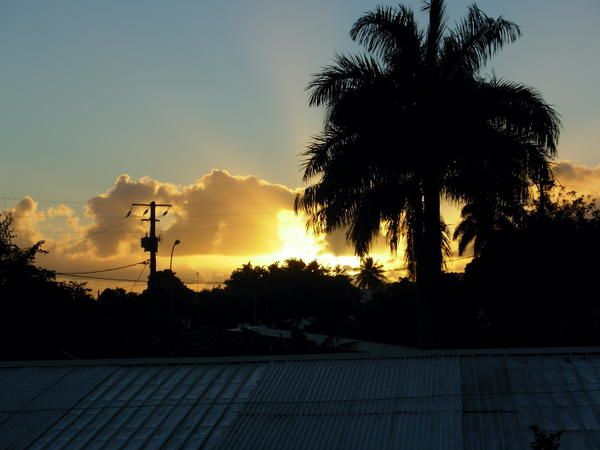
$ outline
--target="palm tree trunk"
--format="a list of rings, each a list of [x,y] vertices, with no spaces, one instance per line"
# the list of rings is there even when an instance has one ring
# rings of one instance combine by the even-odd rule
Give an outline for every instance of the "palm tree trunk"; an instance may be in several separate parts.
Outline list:
[[[414,275],[417,288],[417,319],[418,347],[423,349],[429,347],[427,336],[429,336],[427,322],[428,299],[425,293],[426,277],[426,259],[424,256],[424,244],[425,242],[424,235],[423,202],[421,198],[415,212],[413,236]]]
[[[419,301],[419,347],[424,348],[431,348],[435,342],[435,322],[433,306],[437,303],[442,265],[442,240],[440,218],[440,208],[441,210],[439,184],[429,180],[425,185],[423,191],[423,212],[422,229],[418,246],[417,261],[417,286]]]

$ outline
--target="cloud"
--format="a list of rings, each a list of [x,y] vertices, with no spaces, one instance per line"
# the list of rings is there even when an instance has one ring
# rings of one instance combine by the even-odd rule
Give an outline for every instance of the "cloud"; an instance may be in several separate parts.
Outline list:
[[[190,185],[180,186],[146,177],[135,179],[125,174],[119,176],[108,190],[89,199],[79,215],[67,205],[60,204],[41,209],[33,198],[27,197],[3,213],[11,212],[14,216],[14,226],[20,245],[29,245],[40,240],[46,240],[45,248],[51,253],[38,256],[38,264],[62,272],[97,270],[137,262],[147,258],[140,246],[140,239],[148,230],[148,222],[141,221],[149,216],[143,207],[134,207],[130,216],[126,217],[133,203],[147,203],[151,201],[173,205],[163,217],[168,208],[158,208],[157,215],[161,218],[156,230],[161,236],[159,255],[161,268],[168,263],[169,251],[175,238],[183,242],[177,249],[176,256],[180,261],[178,268],[185,277],[195,279],[198,271],[201,279],[221,279],[234,268],[250,259],[268,264],[268,255],[283,248],[285,237],[279,229],[283,210],[291,213],[296,190],[251,176],[236,176],[222,170],[212,170]],[[103,275],[129,279],[138,277],[141,267],[133,268]],[[94,280],[89,285],[99,285]]]
[[[146,207],[130,207],[134,203],[148,203],[152,201],[173,206],[157,208],[158,223],[157,231],[161,236],[161,253],[177,238],[183,243],[178,249],[178,255],[213,255],[244,256],[274,252],[281,247],[278,214],[283,210],[292,210],[296,190],[250,176],[236,176],[222,170],[213,170],[188,186],[179,186],[145,177],[136,180],[125,174],[118,176],[111,188],[87,201],[82,219],[69,207],[62,204],[39,211],[37,202],[30,197],[26,197],[10,210],[15,215],[15,227],[22,242],[30,243],[42,239],[47,239],[47,246],[51,251],[66,255],[93,256],[97,258],[114,258],[141,253],[140,239],[148,230]],[[62,230],[62,239],[56,239],[55,232]]]
[[[154,200],[160,203],[169,202],[178,191],[176,186],[168,183],[164,183],[145,177],[138,180],[134,180],[124,173],[117,178],[112,188],[106,192],[90,199],[85,206],[86,217],[93,222],[87,231],[85,240],[70,250],[77,252],[85,252],[91,244],[99,257],[107,257],[130,253],[139,247],[139,240],[135,238],[143,234],[145,229],[142,222],[136,218],[136,214],[126,217],[133,203],[147,203]],[[137,209],[134,213],[143,213],[143,210]]]
[[[270,183],[252,176],[234,176],[224,171],[214,170],[183,190],[173,200],[178,206],[174,213],[176,219],[174,224],[165,229],[164,236],[171,241],[178,239],[185,243],[180,251],[190,254],[246,255],[260,253],[269,253],[278,249],[280,245],[278,234],[278,213],[283,209],[292,210],[296,191],[284,186]]]
[[[589,166],[568,161],[561,161],[556,164],[555,168],[555,172],[558,182],[568,190],[573,190],[580,194],[589,195],[596,199],[600,199],[600,165],[594,166]]]
[[[162,207],[156,212],[161,220],[156,229],[161,239],[158,256],[167,264],[171,245],[177,239],[183,243],[176,249],[176,257],[181,259],[177,270],[186,270],[186,276],[195,277],[197,270],[202,272],[201,278],[215,278],[217,273],[225,274],[236,266],[226,267],[228,261],[240,264],[249,260],[262,264],[291,257],[320,258],[327,264],[344,264],[356,267],[353,248],[347,245],[344,230],[339,230],[327,236],[313,239],[305,233],[305,217],[296,217],[292,211],[297,189],[259,179],[253,176],[236,176],[222,170],[213,170],[190,185],[179,186],[145,177],[136,180],[125,174],[118,176],[110,188],[87,201],[84,207],[84,214],[81,218],[68,206],[58,204],[40,212],[34,199],[27,198],[14,208],[27,214],[27,218],[20,219],[19,232],[30,240],[46,239],[50,254],[42,257],[46,266],[66,272],[118,266],[139,261],[149,256],[140,248],[140,239],[148,230],[146,207],[133,207],[131,216],[127,217],[132,203],[147,203],[151,201],[173,205],[166,216],[167,208]],[[395,267],[400,265],[403,252],[400,244],[399,258],[392,257],[383,235],[374,243],[371,254]],[[135,269],[131,269],[126,276],[135,278]]]
[[[2,216],[9,212],[13,217],[13,228],[17,235],[16,244],[24,246],[29,246],[43,239],[43,235],[37,230],[39,223],[43,222],[46,218],[46,214],[42,211],[38,211],[38,204],[34,199],[29,196],[25,196],[22,200],[17,203],[14,207],[2,212]]]
[[[184,279],[195,280],[198,273],[200,279],[221,280],[234,268],[250,260],[257,264],[264,264],[294,256],[308,258],[318,257],[326,264],[356,267],[353,249],[346,244],[344,231],[340,230],[326,237],[312,238],[304,233],[304,218],[293,215],[293,200],[298,190],[250,176],[233,175],[223,170],[213,170],[189,185],[180,186],[146,177],[135,179],[125,174],[118,176],[110,188],[88,200],[81,213],[62,203],[41,209],[39,202],[27,196],[7,211],[14,215],[14,228],[18,235],[17,244],[30,245],[40,240],[46,240],[45,248],[51,253],[40,256],[38,262],[46,267],[65,272],[95,270],[138,262],[149,257],[140,247],[140,239],[149,230],[144,207],[133,208],[131,216],[126,217],[133,203],[147,203],[151,201],[173,205],[163,217],[168,208],[159,208],[157,214],[161,220],[157,228],[161,241],[158,255],[160,268],[168,266],[169,253],[173,242],[178,238],[183,244],[177,247],[175,268]],[[600,199],[600,166],[592,167],[561,160],[556,166],[557,180],[568,188]],[[402,267],[402,243],[397,257],[391,256],[383,235],[374,245],[372,255],[389,267]],[[444,204],[442,214],[452,229],[459,220],[459,209],[454,205]],[[125,279],[137,278],[142,267],[136,267],[110,274]],[[452,270],[459,270],[466,261],[461,259],[451,265]],[[401,273],[393,272],[392,278]]]
[[[132,203],[147,203],[153,200],[162,204],[172,204],[172,208],[159,207],[156,212],[161,221],[158,226],[162,242],[168,245],[178,239],[183,243],[178,249],[178,255],[207,254],[232,255],[243,255],[274,252],[280,244],[277,233],[277,215],[281,209],[292,209],[295,191],[284,186],[270,183],[252,176],[234,176],[223,170],[213,170],[192,184],[182,187],[157,181],[146,177],[136,181],[126,175],[121,175],[110,190],[89,200],[86,206],[86,215],[94,222],[87,233],[99,255],[104,257],[125,252],[132,252],[139,248],[139,237],[149,228],[139,220],[150,217],[143,207],[135,207],[129,219],[125,217]],[[168,211],[168,216],[161,216]]]

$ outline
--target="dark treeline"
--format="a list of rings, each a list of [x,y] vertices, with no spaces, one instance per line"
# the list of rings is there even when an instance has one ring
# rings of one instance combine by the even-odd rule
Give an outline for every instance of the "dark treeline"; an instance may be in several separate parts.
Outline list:
[[[12,226],[12,216],[0,217],[0,334],[2,345],[1,355],[5,359],[42,358],[58,358],[67,356],[67,346],[90,341],[97,336],[100,329],[100,317],[97,313],[97,304],[91,297],[84,284],[55,282],[55,273],[35,266],[36,255],[44,252],[41,241],[30,247],[22,248],[14,244],[15,235]]]
[[[138,294],[119,289],[107,289],[95,300],[83,283],[56,282],[53,272],[35,266],[35,256],[43,251],[41,242],[25,249],[15,245],[10,216],[0,221],[0,288],[2,327],[2,359],[116,357],[172,355],[199,355],[320,351],[306,346],[276,345],[249,332],[225,331],[245,324],[316,333],[404,345],[418,345],[418,292],[416,284],[407,279],[383,283],[381,268],[375,261],[363,261],[360,273],[352,278],[340,269],[292,259],[265,267],[247,264],[233,271],[224,286],[196,293],[188,288],[169,270],[158,272],[155,291]],[[443,273],[440,289],[442,294],[431,308],[432,342],[435,347],[593,345],[600,341],[600,306],[594,281],[597,256],[600,250],[600,212],[591,200],[570,193],[561,192],[552,198],[534,202],[511,220],[497,221],[490,231],[489,223],[482,230],[476,214],[466,209],[456,235],[464,249],[476,248],[477,256],[468,264],[464,273]]]
[[[444,0],[433,0],[422,3],[429,22],[425,28],[408,5],[378,6],[359,17],[350,30],[350,37],[360,49],[355,53],[338,55],[311,78],[307,87],[310,105],[319,108],[324,114],[323,128],[303,152],[303,178],[306,186],[296,199],[296,209],[309,215],[308,225],[318,232],[344,231],[356,254],[366,257],[383,224],[386,230],[386,240],[392,252],[403,244],[411,275],[419,289],[419,347],[428,348],[436,343],[431,339],[440,332],[435,309],[444,297],[443,259],[448,249],[447,225],[441,215],[442,200],[466,206],[480,225],[492,224],[487,219],[503,219],[530,202],[537,186],[544,190],[553,178],[551,162],[556,155],[561,125],[559,115],[535,88],[486,74],[485,68],[496,53],[519,38],[521,32],[518,25],[501,17],[489,17],[475,5],[470,6],[465,17],[450,26]]]
[[[449,27],[444,0],[424,2],[429,24],[424,29],[411,8],[380,6],[358,18],[350,31],[350,38],[363,49],[357,54],[340,55],[313,76],[308,86],[309,105],[323,109],[324,127],[303,152],[303,178],[306,186],[296,198],[295,209],[308,215],[308,225],[317,232],[345,231],[348,242],[363,261],[357,278],[315,263],[291,260],[265,267],[248,264],[234,271],[223,287],[194,294],[170,271],[159,272],[151,290],[139,295],[109,288],[94,301],[84,284],[56,282],[54,273],[35,267],[35,255],[42,251],[42,242],[26,249],[14,245],[10,218],[1,219],[0,282],[3,354],[4,358],[122,356],[313,351],[300,330],[429,348],[457,347],[596,344],[600,322],[594,273],[600,242],[598,208],[588,199],[562,192],[552,195],[553,171],[561,125],[559,115],[535,88],[485,74],[485,67],[496,53],[519,38],[521,28],[506,19],[489,17],[474,4],[457,24]],[[383,225],[391,252],[404,245],[409,278],[392,282],[383,279],[381,266],[367,256]],[[291,329],[295,338],[290,345],[248,332],[227,331],[244,323]],[[460,275],[443,271],[453,237],[459,243],[459,254],[472,251],[475,257]],[[452,237],[440,213],[443,199],[462,206],[462,220]]]

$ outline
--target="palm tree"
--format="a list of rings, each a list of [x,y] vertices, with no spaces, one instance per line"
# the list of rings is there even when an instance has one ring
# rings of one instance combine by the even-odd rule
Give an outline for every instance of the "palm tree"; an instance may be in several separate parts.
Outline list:
[[[374,289],[382,286],[385,279],[383,265],[380,264],[374,261],[372,257],[366,257],[361,260],[360,269],[359,273],[355,277],[358,287],[362,289]]]
[[[550,178],[549,160],[555,153],[559,130],[559,117],[535,89],[493,77],[485,78],[479,73],[487,61],[506,44],[516,41],[521,32],[516,25],[501,18],[491,19],[475,6],[471,6],[466,17],[452,29],[446,27],[444,0],[430,0],[423,8],[429,15],[429,27],[424,31],[418,28],[412,9],[404,6],[377,8],[358,19],[350,33],[351,38],[364,47],[367,53],[353,56],[337,55],[333,64],[316,74],[308,86],[310,105],[325,108],[324,129],[307,148],[303,165],[306,188],[296,199],[296,211],[305,211],[315,231],[328,233],[340,228],[345,229],[347,238],[359,256],[365,256],[383,224],[392,253],[396,251],[402,235],[410,245],[406,254],[413,260],[421,298],[422,321],[427,317],[428,302],[434,297],[442,267],[442,221],[439,208],[442,198],[459,203],[473,202],[481,190],[506,193],[506,201],[521,203],[529,199],[531,183]],[[482,186],[481,173],[494,172],[494,180],[505,180],[501,186]],[[427,324],[421,323],[421,343],[427,334]]]
[[[500,205],[491,198],[489,202],[482,201],[472,202],[465,205],[461,211],[461,221],[454,230],[453,236],[454,240],[458,240],[458,252],[459,256],[463,256],[469,244],[473,244],[473,256],[477,257],[480,256],[484,248],[491,239],[494,234],[516,228],[524,216],[524,209],[519,204],[513,207],[506,205]]]

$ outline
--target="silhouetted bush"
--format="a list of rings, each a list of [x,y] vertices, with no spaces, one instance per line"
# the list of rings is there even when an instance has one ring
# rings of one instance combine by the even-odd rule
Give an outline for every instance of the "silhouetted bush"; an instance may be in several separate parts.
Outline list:
[[[593,201],[570,193],[561,193],[554,202],[550,202],[540,209],[538,205],[529,212],[518,227],[495,234],[484,248],[480,256],[467,266],[465,276],[469,297],[477,303],[480,315],[480,325],[483,341],[491,345],[556,345],[597,343],[600,329],[600,305],[597,300],[597,289],[593,283],[597,274],[597,261],[600,250],[600,214]]]
[[[305,319],[310,319],[312,325],[308,327],[314,331],[331,331],[345,322],[359,300],[360,292],[351,282],[349,277],[319,264],[315,261],[308,263],[295,259],[290,259],[281,264],[275,263],[267,267],[253,266],[249,263],[233,271],[224,288],[218,288],[200,293],[197,303],[198,319],[201,324],[230,328],[242,323],[250,323],[259,322],[270,326],[289,328],[292,323]]]
[[[15,235],[12,228],[12,216],[0,217],[0,337],[2,344],[0,355],[2,359],[62,358],[82,352],[93,354],[90,350],[98,347],[96,339],[102,323],[95,303],[84,283],[65,283],[55,281],[55,273],[35,266],[35,259],[38,254],[43,253],[43,240],[23,249],[14,243]]]

